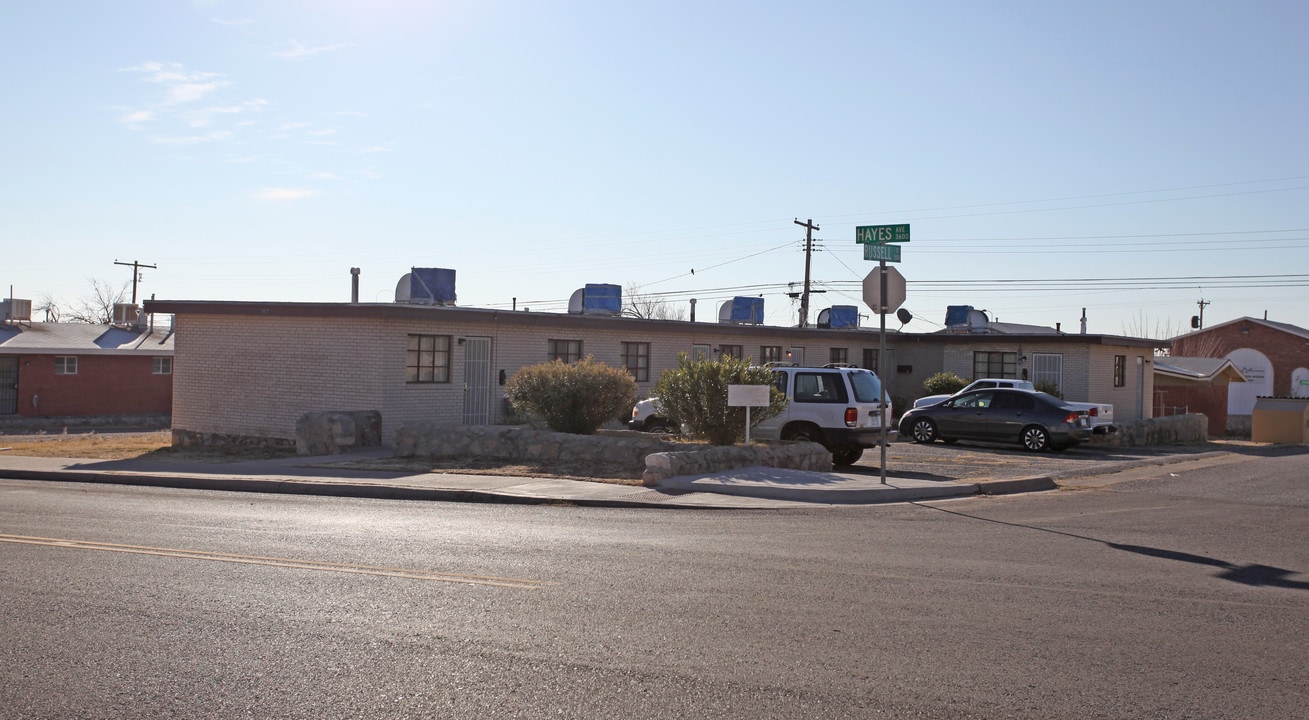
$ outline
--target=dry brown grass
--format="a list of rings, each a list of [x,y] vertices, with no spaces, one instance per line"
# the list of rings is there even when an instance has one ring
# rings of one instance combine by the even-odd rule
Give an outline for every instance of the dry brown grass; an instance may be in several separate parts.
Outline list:
[[[155,432],[24,435],[0,437],[0,452],[11,455],[35,457],[61,457],[112,460],[131,459],[210,462],[217,463],[290,457],[296,453],[292,448],[236,447],[172,447],[169,430]]]
[[[0,455],[77,458],[108,460],[137,459],[153,461],[224,463],[294,457],[294,448],[172,446],[169,430],[143,433],[73,434],[0,436]],[[369,470],[387,470],[412,473],[449,472],[462,474],[559,478],[632,485],[641,485],[641,470],[613,464],[594,464],[583,467],[563,464],[525,466],[467,459],[446,461],[412,458],[379,458],[335,462],[323,467]]]

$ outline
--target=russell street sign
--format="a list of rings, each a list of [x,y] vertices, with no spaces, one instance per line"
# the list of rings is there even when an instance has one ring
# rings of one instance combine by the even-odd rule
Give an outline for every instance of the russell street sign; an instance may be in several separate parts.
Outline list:
[[[901,262],[901,247],[897,245],[886,245],[864,244],[864,260],[897,262]]]

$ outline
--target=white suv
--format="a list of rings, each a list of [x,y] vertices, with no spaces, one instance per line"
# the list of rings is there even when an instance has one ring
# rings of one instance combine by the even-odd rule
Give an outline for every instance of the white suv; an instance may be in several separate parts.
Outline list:
[[[773,365],[774,385],[786,394],[788,401],[787,407],[779,416],[766,420],[752,431],[753,436],[766,439],[809,440],[821,444],[832,453],[834,465],[851,465],[861,457],[864,449],[880,446],[882,439],[881,379],[871,370],[843,366],[805,367]],[[891,405],[888,397],[885,416],[887,420],[886,442],[894,441],[898,433],[891,418]]]

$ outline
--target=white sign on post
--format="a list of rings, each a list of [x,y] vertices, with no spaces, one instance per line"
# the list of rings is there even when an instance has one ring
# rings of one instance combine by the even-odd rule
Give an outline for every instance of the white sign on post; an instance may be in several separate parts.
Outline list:
[[[744,406],[746,410],[746,420],[745,439],[746,445],[750,445],[750,407],[754,406],[767,407],[770,403],[769,396],[770,385],[728,385],[728,407],[739,407]]]

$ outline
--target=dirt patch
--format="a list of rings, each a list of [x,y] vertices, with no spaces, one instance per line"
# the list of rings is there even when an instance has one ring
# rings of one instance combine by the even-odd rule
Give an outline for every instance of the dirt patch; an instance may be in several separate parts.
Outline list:
[[[641,478],[643,470],[610,463],[590,464],[584,466],[561,463],[546,465],[513,465],[491,461],[463,460],[443,460],[408,458],[381,458],[365,460],[336,462],[316,467],[393,471],[412,473],[451,473],[477,475],[530,477],[566,479],[636,486],[642,484]]]
[[[24,435],[0,437],[0,455],[115,460],[134,459],[147,461],[196,462],[217,464],[292,458],[296,455],[294,448],[274,448],[254,446],[172,446],[169,430],[137,433]],[[326,463],[309,467],[406,472],[410,473],[447,472],[466,474],[570,479],[640,486],[642,469],[610,463],[589,464],[585,466],[562,463],[527,466],[466,459],[443,461],[413,458],[380,458]]]

